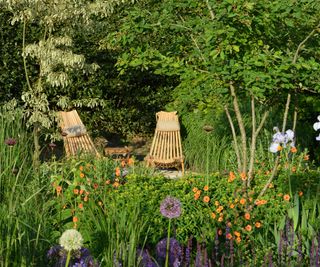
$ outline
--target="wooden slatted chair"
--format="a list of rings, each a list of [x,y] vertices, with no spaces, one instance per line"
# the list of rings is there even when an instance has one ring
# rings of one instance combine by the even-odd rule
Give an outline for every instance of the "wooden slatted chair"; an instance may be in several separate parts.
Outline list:
[[[60,119],[60,125],[62,133],[66,155],[68,157],[77,156],[82,153],[95,155],[96,156],[100,156],[91,139],[89,135],[76,110],[71,111],[67,112],[59,111],[58,115]]]
[[[166,168],[177,167],[181,167],[182,173],[184,173],[184,157],[182,151],[180,128],[177,112],[167,112],[161,111],[156,113],[156,117],[157,123],[153,140],[151,146],[150,153],[146,156],[147,165],[149,166],[168,167]]]

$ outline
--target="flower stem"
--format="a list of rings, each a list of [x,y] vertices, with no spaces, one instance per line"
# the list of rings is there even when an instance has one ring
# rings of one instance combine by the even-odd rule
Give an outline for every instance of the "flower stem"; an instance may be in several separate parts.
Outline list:
[[[71,256],[71,250],[69,250],[67,256],[66,263],[65,267],[68,267],[69,265],[70,260]]]
[[[170,233],[171,223],[171,219],[169,219],[168,230],[167,238],[166,249],[166,254],[165,267],[166,267],[170,266],[168,265],[169,259],[169,253],[170,237]]]

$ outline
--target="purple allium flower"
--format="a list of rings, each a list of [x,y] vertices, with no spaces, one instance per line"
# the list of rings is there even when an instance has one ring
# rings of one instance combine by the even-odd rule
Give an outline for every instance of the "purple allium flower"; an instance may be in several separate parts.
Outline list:
[[[179,243],[176,239],[172,238],[170,238],[169,247],[169,259],[170,265],[176,267],[176,266],[180,266],[182,254],[182,249]],[[165,259],[166,258],[167,238],[163,238],[165,239],[160,240],[158,244],[156,246],[156,252],[157,256],[161,259]]]
[[[16,139],[12,138],[9,138],[5,140],[5,144],[9,146],[13,146],[17,143]]]
[[[162,215],[170,219],[179,217],[181,214],[181,202],[176,198],[169,196],[167,196],[161,203],[160,207],[160,211]]]
[[[157,266],[153,261],[147,249],[141,250],[142,249],[138,249],[137,252],[137,256],[141,258],[140,264],[139,267],[141,264],[141,267],[157,267]]]

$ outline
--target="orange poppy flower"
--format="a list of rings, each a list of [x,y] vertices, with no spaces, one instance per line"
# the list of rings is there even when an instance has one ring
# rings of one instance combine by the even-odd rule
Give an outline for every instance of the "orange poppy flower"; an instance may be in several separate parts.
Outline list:
[[[198,191],[198,188],[195,187],[191,190],[195,193]]]
[[[75,189],[74,188],[73,193],[77,195],[78,193],[79,195],[79,190],[77,189]]]
[[[297,152],[297,148],[295,147],[291,147],[290,151],[292,152],[290,153],[296,153]]]
[[[261,226],[261,224],[258,220],[255,224],[256,229],[257,228],[260,228]]]
[[[271,188],[275,187],[274,186],[271,182],[268,187]]]
[[[222,222],[223,220],[223,215],[220,215],[219,219],[218,217],[218,222]]]
[[[231,203],[229,207],[232,209],[236,206],[232,203],[232,205]]]
[[[129,166],[134,164],[134,159],[133,158],[129,158],[128,160],[128,164]]]
[[[82,172],[80,172],[80,178],[84,178],[85,176],[86,175]]]
[[[297,169],[294,165],[292,168],[292,172],[296,172]]]
[[[252,226],[250,225],[248,225],[244,228],[249,232],[252,230]]]
[[[78,219],[75,215],[73,218],[73,222],[75,223],[78,222]]]
[[[285,201],[289,201],[290,200],[290,196],[287,194],[283,196],[283,198]]]
[[[249,213],[245,213],[245,215],[244,216],[246,220],[250,220],[251,216]]]
[[[211,218],[215,219],[216,217],[216,215],[213,211],[211,214]]]
[[[118,178],[121,174],[121,171],[119,167],[118,166],[115,170],[115,174]]]
[[[81,166],[83,165],[79,166],[79,169],[82,173],[83,169],[83,166]]]
[[[241,242],[241,238],[239,237],[237,237],[236,240],[237,243],[240,243]]]
[[[303,192],[301,190],[298,194],[300,197],[303,196]]]
[[[221,211],[225,208],[223,206],[219,206],[217,209],[217,212],[220,213],[221,213]]]
[[[303,159],[306,161],[310,160],[309,159],[309,155],[305,155]]]
[[[210,190],[209,189],[209,186],[207,185],[205,186],[204,186],[203,190],[206,191]]]
[[[219,206],[219,204],[220,206],[219,201],[215,201],[214,205],[215,203],[215,206]]]
[[[278,151],[281,151],[282,150],[282,146],[279,145],[277,148]]]
[[[83,203],[79,203],[78,207],[81,209],[83,209]]]
[[[231,233],[227,233],[226,236],[227,239],[230,240],[233,238]]]
[[[255,200],[255,205],[259,206],[260,204],[261,206],[261,200]]]
[[[240,201],[240,204],[243,205],[247,202],[246,201],[243,197]]]
[[[113,187],[117,188],[117,186],[118,188],[120,184],[118,182],[114,182],[116,183],[113,183]]]
[[[107,185],[110,184],[111,181],[110,180],[106,180],[105,184]]]
[[[210,201],[210,197],[208,196],[204,196],[203,200],[206,204],[207,203]]]
[[[194,199],[197,200],[199,199],[200,195],[196,193],[194,195]]]
[[[242,172],[241,171],[240,176],[243,182],[244,181],[247,179],[246,173]]]
[[[83,188],[82,190],[81,188],[79,192],[80,194],[81,196],[84,192]]]

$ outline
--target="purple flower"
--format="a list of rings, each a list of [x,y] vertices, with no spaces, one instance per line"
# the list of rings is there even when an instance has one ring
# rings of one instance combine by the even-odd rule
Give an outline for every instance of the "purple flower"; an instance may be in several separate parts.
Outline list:
[[[169,258],[170,266],[172,266],[177,267],[181,265],[182,249],[182,248],[177,240],[173,238],[170,238],[169,247]],[[166,258],[166,254],[167,238],[163,238],[165,239],[160,240],[156,247],[156,252],[157,256],[161,259],[165,259]]]
[[[181,202],[176,198],[169,196],[167,196],[162,202],[160,206],[160,211],[162,215],[170,219],[179,217],[181,214]]]
[[[16,139],[12,138],[9,138],[5,140],[5,144],[9,146],[13,146],[17,143]]]
[[[138,249],[137,252],[137,256],[141,258],[140,265],[141,263],[141,267],[157,267],[157,266],[153,261],[147,249],[141,250],[142,249]]]

